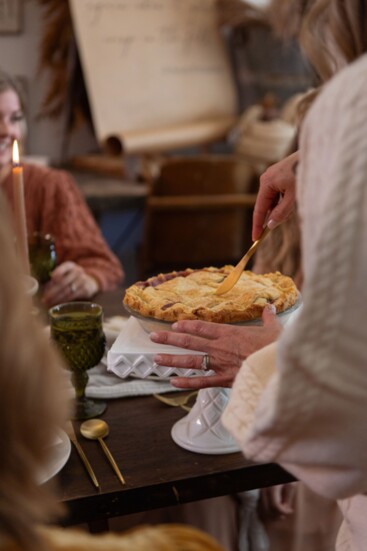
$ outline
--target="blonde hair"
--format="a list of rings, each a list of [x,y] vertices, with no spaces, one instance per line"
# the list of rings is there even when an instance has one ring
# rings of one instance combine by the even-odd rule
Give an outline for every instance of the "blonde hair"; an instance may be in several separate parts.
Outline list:
[[[313,0],[309,9],[302,23],[300,33],[300,44],[307,57],[317,72],[323,82],[332,77],[339,69],[355,60],[367,51],[367,0]]]
[[[272,0],[267,13],[272,27],[277,35],[286,38],[297,37],[303,51],[323,83],[330,78],[341,68],[354,60],[367,51],[367,0]]]
[[[36,318],[31,312],[31,302],[26,293],[20,263],[15,256],[12,236],[9,230],[11,226],[9,214],[6,209],[4,199],[0,195],[0,247],[2,260],[0,267],[0,412],[1,438],[0,471],[0,528],[2,536],[8,536],[28,551],[43,548],[37,538],[36,524],[49,521],[62,511],[50,491],[38,484],[37,479],[49,458],[52,443],[57,433],[57,428],[63,425],[68,416],[68,403],[65,394],[66,390],[65,371],[57,353],[52,349],[47,336]]]
[[[141,525],[120,533],[109,532],[101,535],[91,535],[75,529],[60,530],[55,528],[51,531],[47,529],[42,530],[44,538],[52,550],[85,551],[109,551],[203,551],[225,551],[211,536],[192,526],[172,523],[173,524],[159,524],[154,526],[146,525]]]
[[[284,38],[298,37],[302,50],[319,76],[321,83],[327,82],[339,69],[355,60],[367,51],[367,0],[287,0],[273,0],[268,10],[269,18],[276,34]],[[271,233],[271,239],[266,240],[257,254],[254,269],[260,272],[279,270],[283,273],[294,278],[299,287],[302,282],[301,265],[300,238],[297,213]],[[298,111],[299,118],[302,120],[321,89],[320,85],[319,87],[305,94],[299,104]]]
[[[267,12],[269,21],[276,35],[281,37],[285,40],[296,37],[304,54],[314,69],[320,81],[320,85],[330,79],[336,72],[362,55],[367,52],[367,0],[272,0]],[[306,96],[299,106],[300,119],[302,119],[320,91],[321,85]]]
[[[299,33],[302,21],[310,6],[314,0],[272,0],[266,11],[266,14],[270,25],[275,35],[283,40],[287,40],[297,38]]]

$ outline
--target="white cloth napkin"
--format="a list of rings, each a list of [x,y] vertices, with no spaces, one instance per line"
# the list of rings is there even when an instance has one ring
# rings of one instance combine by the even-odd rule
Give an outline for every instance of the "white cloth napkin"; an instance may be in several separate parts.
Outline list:
[[[154,394],[156,393],[173,392],[176,390],[169,382],[157,380],[137,379],[122,379],[111,372],[107,371],[106,364],[102,361],[99,365],[89,370],[89,380],[86,389],[86,395],[87,397],[104,399]]]

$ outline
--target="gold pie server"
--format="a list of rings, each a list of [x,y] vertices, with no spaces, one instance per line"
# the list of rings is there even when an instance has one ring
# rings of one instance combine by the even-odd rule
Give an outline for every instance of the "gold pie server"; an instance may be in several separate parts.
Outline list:
[[[170,406],[176,407],[180,407],[187,411],[191,411],[191,407],[187,406],[187,404],[192,398],[198,394],[198,390],[187,393],[178,395],[173,397],[169,397],[158,394],[153,394],[154,397],[160,401]]]
[[[261,235],[259,239],[256,240],[234,268],[216,290],[214,294],[220,295],[224,294],[230,291],[234,286],[240,278],[242,273],[246,266],[248,262],[255,252],[260,244],[266,237],[270,231],[270,230],[267,226]]]

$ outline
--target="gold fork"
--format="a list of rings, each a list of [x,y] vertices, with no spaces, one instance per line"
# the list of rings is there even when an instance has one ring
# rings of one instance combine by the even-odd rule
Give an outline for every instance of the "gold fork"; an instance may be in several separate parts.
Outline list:
[[[153,394],[154,397],[167,405],[175,407],[180,407],[189,412],[191,408],[186,405],[192,397],[197,395],[198,391],[196,390],[191,392],[183,394],[178,395],[173,397],[169,397],[159,394]]]

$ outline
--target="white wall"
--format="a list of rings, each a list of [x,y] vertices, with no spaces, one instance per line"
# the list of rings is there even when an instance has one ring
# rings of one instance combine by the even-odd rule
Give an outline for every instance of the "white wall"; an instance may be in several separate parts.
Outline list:
[[[45,72],[39,74],[38,68],[39,50],[42,28],[42,11],[37,2],[28,0],[23,2],[23,21],[21,33],[15,34],[0,34],[0,68],[14,75],[25,77],[28,91],[28,102],[27,106],[28,114],[28,135],[25,152],[29,155],[44,155],[50,158],[51,162],[58,163],[61,159],[61,154],[64,118],[55,120],[47,119],[37,119],[43,97],[48,84],[49,75]],[[94,138],[84,129],[72,137],[69,149],[70,155],[87,152],[95,147]]]

